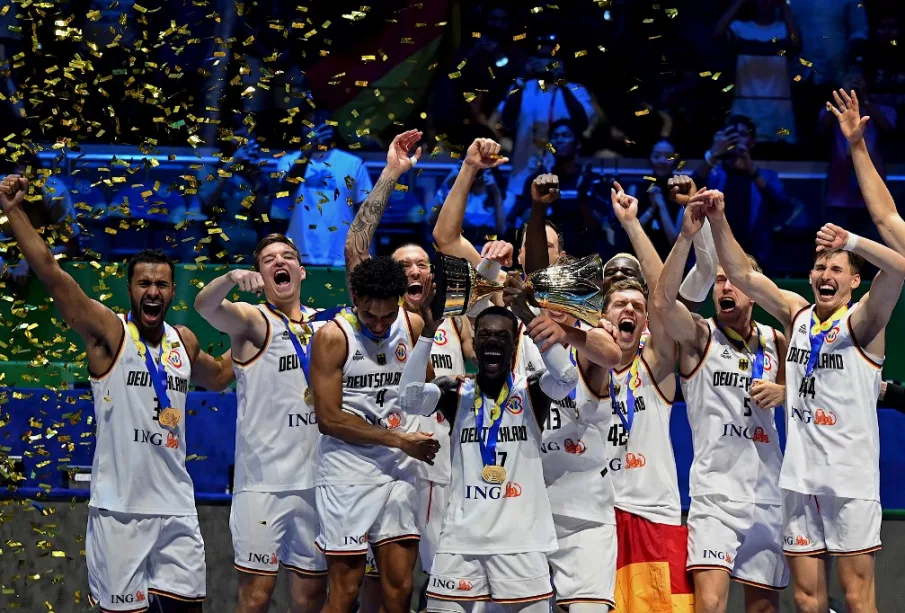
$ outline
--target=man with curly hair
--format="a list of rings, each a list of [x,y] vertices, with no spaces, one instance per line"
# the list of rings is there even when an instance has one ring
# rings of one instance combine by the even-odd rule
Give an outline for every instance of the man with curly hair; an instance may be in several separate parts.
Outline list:
[[[404,366],[424,325],[419,315],[407,313],[400,305],[409,285],[402,265],[386,256],[362,260],[347,276],[353,307],[342,311],[316,333],[312,349],[311,378],[318,424],[321,434],[316,498],[321,529],[316,543],[326,555],[328,571],[328,597],[323,612],[349,612],[354,606],[365,573],[367,548],[370,542],[380,568],[384,612],[407,613],[413,587],[412,577],[420,535],[416,523],[417,489],[403,468],[407,456],[432,464],[440,445],[428,433],[415,432],[398,405],[398,388]]]

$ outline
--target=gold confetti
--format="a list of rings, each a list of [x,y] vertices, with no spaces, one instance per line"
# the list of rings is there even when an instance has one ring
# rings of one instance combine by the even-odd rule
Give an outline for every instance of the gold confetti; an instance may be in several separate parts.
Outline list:
[[[517,41],[525,39],[527,36],[526,32],[518,35],[513,36],[513,41]]]
[[[649,114],[651,110],[647,109],[643,109],[641,110],[635,111],[635,116],[644,116]]]

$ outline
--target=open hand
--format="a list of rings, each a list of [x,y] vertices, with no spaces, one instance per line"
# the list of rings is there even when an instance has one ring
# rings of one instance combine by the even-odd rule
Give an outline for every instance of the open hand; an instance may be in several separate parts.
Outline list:
[[[495,168],[508,162],[509,158],[500,155],[501,145],[491,139],[483,138],[477,138],[469,147],[466,154],[465,163],[480,169]]]
[[[409,151],[418,143],[422,136],[422,132],[417,130],[409,130],[396,136],[390,144],[387,155],[387,168],[391,169],[400,175],[406,172],[416,165],[421,155],[422,150],[419,145],[412,156],[409,155]]]
[[[827,107],[835,116],[838,120],[841,132],[852,146],[863,139],[865,130],[870,118],[869,116],[861,117],[859,103],[856,92],[852,90],[848,95],[843,88],[832,92],[837,106],[827,103]]]
[[[512,266],[514,248],[512,244],[505,241],[497,240],[490,241],[483,246],[481,253],[482,259],[488,259],[499,263],[502,267],[507,268]]]

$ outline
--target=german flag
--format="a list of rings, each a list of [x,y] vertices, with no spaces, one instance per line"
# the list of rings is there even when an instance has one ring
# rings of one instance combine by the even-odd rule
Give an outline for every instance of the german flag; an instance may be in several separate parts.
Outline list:
[[[687,550],[687,530],[685,526],[676,526],[654,523],[635,515],[616,509],[617,540],[618,544],[616,588],[615,592],[616,608],[617,613],[694,613],[693,585],[689,574],[686,570]]]

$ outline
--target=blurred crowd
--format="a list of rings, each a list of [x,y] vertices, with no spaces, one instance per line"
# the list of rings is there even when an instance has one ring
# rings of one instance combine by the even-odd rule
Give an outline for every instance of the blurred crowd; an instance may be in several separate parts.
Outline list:
[[[345,230],[373,184],[359,152],[379,149],[403,127],[423,129],[425,153],[455,158],[477,136],[498,140],[511,160],[511,170],[485,170],[472,187],[464,231],[475,243],[496,236],[512,239],[531,208],[528,186],[539,173],[557,174],[563,197],[549,213],[576,256],[625,250],[607,201],[621,158],[650,159],[649,174],[621,182],[642,201],[642,220],[664,257],[680,227],[681,209],[665,197],[667,179],[677,172],[691,174],[698,185],[721,190],[733,201],[733,227],[748,227],[743,246],[771,269],[774,231],[795,215],[796,204],[775,172],[761,167],[763,161],[817,160],[828,168],[824,194],[814,193],[824,218],[861,233],[870,226],[845,142],[823,104],[834,87],[856,91],[871,120],[866,139],[877,168],[904,162],[905,63],[902,4],[877,0],[699,0],[663,5],[620,0],[531,7],[519,2],[436,1],[426,8],[392,1],[366,7],[345,1],[308,7],[273,0],[251,3],[81,0],[47,5],[5,1],[0,12],[0,102],[16,140],[3,151],[9,159],[3,172],[23,172],[36,178],[45,222],[60,253],[92,251],[113,260],[147,245],[162,246],[184,261],[245,262],[259,237],[271,231],[286,231],[299,246],[307,264],[341,266]],[[215,160],[192,165],[174,180],[104,182],[84,174],[54,175],[34,157],[34,142],[55,142],[76,151],[82,142],[130,143],[149,151],[166,152],[166,146],[204,143],[219,150]],[[404,219],[418,223],[424,239],[455,177],[455,169],[434,194],[421,194],[423,215]],[[10,249],[0,252],[12,277],[22,281],[28,274]],[[341,71],[344,50],[356,58],[354,77]],[[372,81],[354,81],[366,96],[342,80],[371,74]]]

